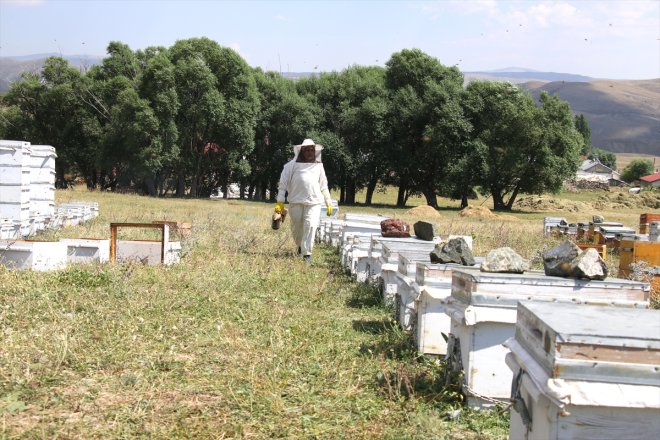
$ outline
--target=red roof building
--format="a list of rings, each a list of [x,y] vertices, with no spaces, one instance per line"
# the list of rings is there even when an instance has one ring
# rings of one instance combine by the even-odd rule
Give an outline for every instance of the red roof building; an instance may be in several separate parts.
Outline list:
[[[660,188],[660,172],[656,172],[658,173],[651,174],[640,178],[640,186],[644,188],[649,188],[647,187],[656,188]]]

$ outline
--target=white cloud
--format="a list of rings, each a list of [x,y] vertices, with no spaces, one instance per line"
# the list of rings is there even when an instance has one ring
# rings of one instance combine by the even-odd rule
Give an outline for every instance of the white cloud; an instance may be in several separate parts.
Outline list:
[[[287,21],[287,20],[286,16],[279,14],[275,16],[275,20],[280,21]]]

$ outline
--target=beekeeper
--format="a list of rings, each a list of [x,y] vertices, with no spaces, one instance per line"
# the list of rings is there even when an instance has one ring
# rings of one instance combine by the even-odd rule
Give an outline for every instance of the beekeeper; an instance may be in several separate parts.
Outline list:
[[[332,216],[332,207],[328,184],[321,158],[322,145],[317,144],[311,139],[305,139],[302,144],[294,146],[294,158],[285,164],[281,174],[275,212],[281,214],[284,209],[285,196],[288,191],[289,215],[293,237],[297,247],[298,255],[301,255],[306,262],[311,262],[312,249],[315,235],[319,222],[322,205],[326,206],[328,216]]]

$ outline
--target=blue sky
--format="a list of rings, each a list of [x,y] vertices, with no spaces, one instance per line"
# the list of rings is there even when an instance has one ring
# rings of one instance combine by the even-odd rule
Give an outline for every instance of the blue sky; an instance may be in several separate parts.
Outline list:
[[[85,54],[103,56],[109,41],[121,41],[135,50],[155,45],[168,47],[181,39],[205,36],[237,51],[251,66],[285,72],[341,70],[353,64],[382,66],[392,54],[405,48],[418,48],[447,65],[457,64],[462,71],[491,70],[514,66],[538,70],[580,74],[598,78],[629,79],[660,78],[660,0],[497,1],[493,0],[439,1],[269,1],[85,0],[0,0],[0,57],[56,52],[65,55]]]

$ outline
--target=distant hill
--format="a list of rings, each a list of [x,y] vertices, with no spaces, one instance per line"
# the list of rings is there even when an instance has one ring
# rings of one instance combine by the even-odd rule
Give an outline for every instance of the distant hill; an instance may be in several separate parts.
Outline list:
[[[575,114],[584,114],[588,121],[591,131],[591,142],[593,146],[614,152],[656,155],[660,152],[660,79],[653,80],[596,80],[589,82],[531,82],[520,85],[526,89],[537,99],[542,91],[558,96],[569,103]]]
[[[40,54],[11,57],[0,57],[0,93],[4,93],[9,89],[11,82],[20,79],[22,72],[33,73],[38,73],[43,67],[46,58],[53,56],[61,56],[60,54],[54,53],[48,53],[44,54]],[[102,58],[93,56],[83,55],[68,55],[62,57],[67,60],[70,65],[83,71],[94,65],[101,63]]]
[[[463,72],[466,81],[468,82],[473,79],[497,80],[502,81],[508,81],[514,83],[521,83],[533,81],[560,81],[583,82],[588,82],[594,80],[594,78],[576,74],[552,72],[543,72],[519,68],[510,68],[491,71]]]

